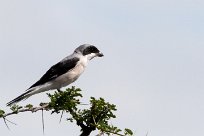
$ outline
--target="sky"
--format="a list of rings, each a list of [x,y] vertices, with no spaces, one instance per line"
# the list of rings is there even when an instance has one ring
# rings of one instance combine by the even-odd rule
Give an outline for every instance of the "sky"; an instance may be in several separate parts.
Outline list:
[[[5,105],[9,101],[22,93],[42,76],[51,66],[72,53],[75,48],[82,44],[87,43],[95,45],[105,56],[102,58],[97,58],[91,61],[83,75],[72,85],[82,89],[83,98],[83,102],[88,103],[90,97],[92,96],[97,98],[102,97],[107,101],[117,105],[116,119],[111,120],[111,123],[121,128],[130,128],[135,132],[135,136],[145,136],[148,131],[148,136],[181,136],[204,135],[204,70],[204,1],[200,0],[108,0],[99,1],[93,0],[17,0],[0,0],[0,81],[1,85],[0,90],[0,108],[9,110]],[[32,114],[26,113],[8,117],[8,119],[18,124],[17,126],[9,124],[11,131],[8,130],[2,120],[0,120],[0,134],[6,136],[31,136],[42,135],[41,112]],[[59,124],[60,115],[50,115],[49,112],[45,114],[45,135],[53,136],[58,135],[65,136],[76,136],[80,134],[80,128],[74,124],[70,123],[66,121],[66,116],[63,117],[63,121]],[[32,103],[36,105],[43,101],[49,101],[45,92],[34,96],[18,104],[25,105],[28,103]],[[90,135],[96,135],[97,131]]]

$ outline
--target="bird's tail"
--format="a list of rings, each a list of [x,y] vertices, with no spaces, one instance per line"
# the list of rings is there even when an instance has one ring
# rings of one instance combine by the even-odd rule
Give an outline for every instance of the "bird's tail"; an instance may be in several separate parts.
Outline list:
[[[22,100],[26,99],[32,95],[31,92],[33,90],[29,90],[19,96],[12,100],[5,105],[10,106],[21,101]]]
[[[11,106],[11,105],[21,101],[22,100],[26,99],[35,94],[41,93],[42,92],[47,91],[53,88],[50,88],[50,84],[44,84],[46,85],[42,85],[30,88],[27,90],[25,90],[27,91],[16,98],[7,103],[7,106]]]

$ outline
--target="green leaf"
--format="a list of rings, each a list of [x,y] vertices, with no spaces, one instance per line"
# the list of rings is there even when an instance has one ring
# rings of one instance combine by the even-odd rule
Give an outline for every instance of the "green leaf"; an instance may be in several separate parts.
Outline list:
[[[131,130],[127,128],[125,130],[125,135],[131,135],[132,136],[133,134],[132,130]]]
[[[0,117],[3,117],[5,113],[5,111],[0,109]]]
[[[24,107],[30,109],[34,107],[32,106],[34,105],[28,104]]]
[[[20,106],[19,106],[15,104],[11,107],[10,108],[11,110],[17,114],[19,109],[21,109],[24,107]]]

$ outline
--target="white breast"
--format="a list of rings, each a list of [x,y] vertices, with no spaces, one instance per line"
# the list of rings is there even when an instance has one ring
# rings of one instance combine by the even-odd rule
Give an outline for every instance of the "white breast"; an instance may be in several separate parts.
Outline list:
[[[80,60],[74,68],[66,73],[60,76],[54,80],[55,87],[53,89],[64,87],[70,84],[78,79],[79,77],[84,71],[87,65],[88,60],[84,57],[80,59]]]

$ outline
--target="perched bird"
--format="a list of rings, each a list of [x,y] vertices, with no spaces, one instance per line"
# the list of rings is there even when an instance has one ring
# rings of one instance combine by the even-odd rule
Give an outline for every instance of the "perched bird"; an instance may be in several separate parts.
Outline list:
[[[95,57],[102,57],[103,55],[95,46],[88,44],[83,44],[74,50],[74,51],[71,55],[66,57],[56,64],[51,67],[40,79],[29,88],[26,90],[27,91],[16,98],[6,104],[9,106],[20,101],[29,97],[35,94],[55,89],[60,90],[60,88],[64,87],[72,83],[78,79],[79,77],[84,71],[87,65],[88,61],[94,58]]]

